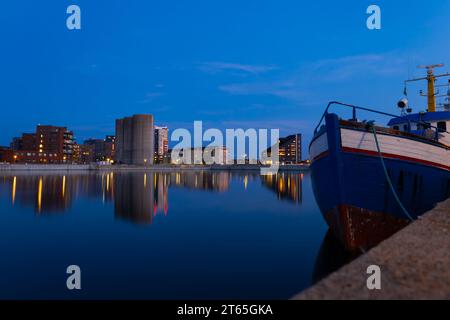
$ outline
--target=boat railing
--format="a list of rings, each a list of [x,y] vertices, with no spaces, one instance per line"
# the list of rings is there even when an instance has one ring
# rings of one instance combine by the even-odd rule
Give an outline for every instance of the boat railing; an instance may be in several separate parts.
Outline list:
[[[352,115],[353,119],[351,119],[356,121],[357,117],[357,110],[361,110],[382,115],[405,120],[408,124],[407,132],[411,132],[411,123],[415,123],[424,125],[428,128],[432,128],[435,129],[435,137],[436,141],[439,141],[439,133],[450,133],[430,124],[430,123],[424,121],[420,121],[412,120],[404,116],[400,116],[376,110],[370,108],[362,107],[350,104],[340,102],[336,101],[332,101],[328,103],[328,104],[319,122],[314,131],[314,134],[318,134],[317,133],[326,116],[329,112],[330,108],[335,105],[350,108],[352,109]]]

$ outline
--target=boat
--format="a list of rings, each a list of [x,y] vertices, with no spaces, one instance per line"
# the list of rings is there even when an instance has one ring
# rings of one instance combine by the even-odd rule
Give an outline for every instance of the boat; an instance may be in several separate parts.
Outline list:
[[[436,99],[440,94],[435,92],[438,78],[450,77],[450,73],[435,75],[434,69],[443,65],[425,66],[427,70],[427,77],[405,81],[405,97],[398,104],[402,114],[396,115],[373,109],[335,101],[329,103],[319,123],[314,131],[314,135],[309,147],[313,188],[314,194],[323,216],[335,237],[339,239],[347,250],[364,252],[400,230],[450,196],[450,109],[448,103],[442,105],[444,110],[437,111]],[[427,80],[429,93],[420,95],[428,97],[428,109],[424,112],[413,113],[408,103],[406,85],[411,81]],[[359,120],[358,115],[362,113],[367,114],[374,118],[389,117],[388,125],[378,125],[373,121]],[[339,115],[347,109],[351,114],[351,119],[346,119]],[[442,86],[450,86],[450,82]],[[447,101],[450,96],[449,89]]]

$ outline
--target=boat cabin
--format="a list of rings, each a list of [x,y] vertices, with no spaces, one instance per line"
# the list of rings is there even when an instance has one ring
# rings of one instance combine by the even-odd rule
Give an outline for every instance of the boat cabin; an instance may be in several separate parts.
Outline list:
[[[409,132],[423,136],[425,135],[429,136],[435,134],[436,127],[439,131],[439,141],[448,145],[450,145],[450,111],[441,111],[437,112],[427,112],[405,115],[404,117],[392,119],[387,125],[392,129],[404,132]]]

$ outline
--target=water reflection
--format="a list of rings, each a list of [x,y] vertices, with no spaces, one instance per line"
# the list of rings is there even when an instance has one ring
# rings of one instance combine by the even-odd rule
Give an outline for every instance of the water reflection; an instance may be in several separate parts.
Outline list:
[[[278,198],[281,200],[286,199],[298,203],[302,203],[302,188],[303,174],[301,173],[294,174],[290,173],[281,173],[277,175],[262,176],[262,180],[264,185],[273,190],[277,192]]]
[[[327,229],[313,196],[309,173],[281,173],[276,176],[262,176],[257,172],[230,172],[187,171],[183,172],[144,172],[0,173],[0,225],[4,240],[0,242],[0,250],[5,257],[0,272],[9,276],[0,280],[0,298],[64,298],[71,293],[64,289],[65,277],[62,281],[57,275],[71,263],[80,263],[92,275],[85,298],[114,299],[126,298],[137,299],[199,299],[203,298],[226,299],[288,299],[311,284],[312,278],[318,279],[347,260],[341,260],[331,241],[324,241],[319,255],[319,248]],[[42,271],[42,282],[37,282],[27,270],[29,264]],[[109,274],[114,275],[115,282],[105,281],[102,265],[108,265]]]
[[[360,255],[356,252],[351,252],[347,251],[341,243],[333,234],[329,229],[323,240],[319,251],[316,258],[312,279],[313,283],[316,283],[328,276],[330,274],[339,269],[343,266],[349,263],[358,257]]]
[[[71,204],[73,200],[73,185],[67,183],[75,181],[64,176],[46,175],[40,176],[18,175],[19,176],[4,177],[3,180],[9,182],[10,186],[10,198],[13,205],[17,203],[23,206],[29,207],[33,207],[37,214],[50,214],[60,212],[64,212]]]
[[[169,189],[181,188],[194,191],[225,192],[229,190],[231,182],[234,179],[242,184],[245,193],[250,182],[260,180],[263,186],[274,192],[280,200],[286,199],[294,203],[301,204],[302,200],[302,186],[303,174],[293,173],[282,173],[272,176],[262,176],[257,173],[194,171],[190,172],[116,172],[94,173],[72,173],[58,174],[54,173],[3,175],[3,185],[8,185],[12,205],[32,207],[37,215],[45,215],[63,213],[70,208],[75,200],[81,198],[101,198],[104,203],[114,203],[114,214],[116,218],[140,224],[151,224],[156,215],[168,215],[169,205]]]
[[[115,217],[118,218],[141,224],[148,224],[152,223],[153,218],[161,209],[166,216],[168,205],[167,201],[168,197],[168,187],[169,183],[164,175],[156,174],[151,175],[147,174],[120,174],[115,177],[113,181],[113,190],[116,192],[114,198]]]

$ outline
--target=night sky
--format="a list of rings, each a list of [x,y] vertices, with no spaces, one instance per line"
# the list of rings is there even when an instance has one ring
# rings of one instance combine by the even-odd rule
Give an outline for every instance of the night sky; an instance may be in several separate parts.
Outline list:
[[[446,0],[418,1],[364,1],[267,1],[217,0],[213,1],[59,0],[3,1],[0,8],[0,82],[1,126],[0,145],[8,145],[12,137],[24,132],[32,132],[38,123],[66,126],[73,130],[78,141],[114,133],[114,119],[137,113],[154,113],[156,123],[174,129],[180,127],[191,129],[193,120],[204,120],[205,127],[230,128],[280,128],[282,134],[304,133],[306,144],[328,100],[337,100],[369,106],[396,113],[395,103],[403,94],[403,79],[424,74],[415,67],[420,64],[445,63],[450,67],[450,2]],[[366,8],[373,3],[382,8],[382,31],[369,31],[366,27]],[[66,27],[66,8],[71,4],[78,4],[82,11],[82,31],[69,31]],[[417,97],[418,90],[427,88],[419,84],[409,89],[414,110],[425,109],[426,100]]]

